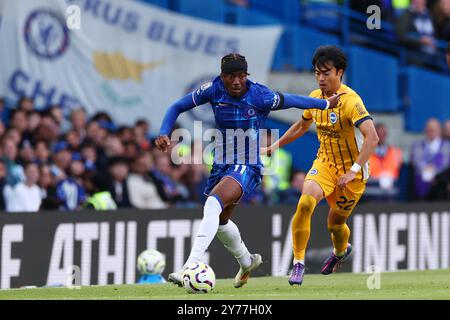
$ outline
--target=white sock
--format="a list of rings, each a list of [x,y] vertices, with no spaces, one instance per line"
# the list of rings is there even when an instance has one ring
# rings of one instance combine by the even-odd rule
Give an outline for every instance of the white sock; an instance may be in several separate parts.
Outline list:
[[[188,264],[201,261],[202,257],[207,250],[217,232],[219,225],[219,216],[222,211],[222,206],[218,199],[213,196],[209,196],[206,201],[204,207],[204,214],[201,222],[199,226],[195,240],[192,248],[189,257],[184,266],[187,266]]]
[[[305,265],[305,260],[299,260],[294,258],[293,262],[293,266],[294,265],[298,263],[302,263],[301,264]]]
[[[235,223],[229,220],[227,224],[219,226],[217,234],[218,238],[227,249],[237,260],[241,267],[246,268],[251,265],[251,256],[247,248],[242,240],[239,230]]]

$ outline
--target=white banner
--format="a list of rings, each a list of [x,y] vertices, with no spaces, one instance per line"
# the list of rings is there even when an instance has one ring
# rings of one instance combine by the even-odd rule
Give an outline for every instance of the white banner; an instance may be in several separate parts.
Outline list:
[[[129,124],[141,117],[150,120],[155,130],[159,128],[165,109],[173,102],[194,88],[218,75],[220,71],[220,58],[231,52],[239,52],[247,57],[252,80],[265,83],[271,66],[274,50],[282,30],[281,26],[259,27],[233,27],[191,18],[132,1],[114,0],[23,0],[19,1],[5,0],[0,3],[3,17],[0,32],[0,95],[15,100],[24,95],[34,98],[38,108],[54,104],[59,104],[67,115],[72,108],[83,105],[90,114],[100,110],[108,111],[119,124]]]

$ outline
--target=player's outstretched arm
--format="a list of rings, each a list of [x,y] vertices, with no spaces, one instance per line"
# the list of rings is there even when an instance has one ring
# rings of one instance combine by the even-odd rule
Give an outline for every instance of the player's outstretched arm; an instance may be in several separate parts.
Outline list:
[[[364,141],[359,154],[354,164],[350,170],[339,178],[338,183],[339,187],[345,187],[346,184],[351,181],[355,178],[357,173],[361,170],[362,166],[367,162],[378,144],[379,139],[373,122],[372,120],[366,120],[359,125],[359,129],[364,137]]]
[[[312,122],[312,120],[306,120],[302,117],[288,129],[282,137],[276,141],[270,146],[261,148],[261,154],[266,154],[270,156],[274,151],[292,142],[302,136],[308,129]]]
[[[196,105],[194,102],[191,94],[188,94],[170,106],[166,112],[162,122],[159,135],[155,141],[156,147],[160,150],[166,152],[170,142],[169,136],[172,129],[177,119],[180,114],[189,110],[195,107]]]
[[[340,100],[340,96],[346,93],[340,93],[333,96],[326,100],[314,98],[306,96],[297,95],[288,93],[282,93],[283,101],[280,105],[280,109],[296,108],[303,109],[319,109],[324,110],[333,108],[337,107]]]

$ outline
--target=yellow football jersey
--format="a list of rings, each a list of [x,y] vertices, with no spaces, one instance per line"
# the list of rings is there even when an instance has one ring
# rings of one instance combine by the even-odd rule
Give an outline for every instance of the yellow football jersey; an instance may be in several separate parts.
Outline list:
[[[359,124],[368,119],[372,119],[365,107],[362,100],[356,92],[346,85],[342,84],[337,93],[345,92],[346,94],[341,96],[339,105],[335,108],[326,110],[314,109],[308,109],[304,111],[303,116],[305,120],[313,120],[317,128],[317,134],[320,146],[316,157],[324,163],[328,163],[331,171],[338,175],[342,175],[349,171],[359,154],[364,140],[362,133],[358,128]],[[367,180],[369,176],[369,163],[367,162],[362,168],[362,170],[357,174],[356,179]],[[316,98],[326,98],[320,89],[312,91],[310,96]]]

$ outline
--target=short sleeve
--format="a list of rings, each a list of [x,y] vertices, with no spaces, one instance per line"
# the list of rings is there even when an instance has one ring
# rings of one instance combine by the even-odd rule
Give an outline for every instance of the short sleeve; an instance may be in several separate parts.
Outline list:
[[[346,102],[347,106],[347,109],[349,113],[348,116],[354,125],[354,126],[358,127],[360,124],[366,120],[372,119],[372,118],[368,112],[362,101],[359,97],[352,97]]]
[[[196,90],[192,92],[192,98],[195,105],[198,106],[206,103],[211,101],[213,96],[213,83],[211,82],[207,82],[202,85]]]
[[[271,111],[280,109],[282,106],[283,101],[283,97],[281,93],[277,92],[275,92],[267,88],[265,88],[263,95],[264,105],[264,109],[268,111],[269,112]]]
[[[302,118],[306,121],[312,120],[313,116],[312,117],[311,109],[307,109],[303,111]]]

